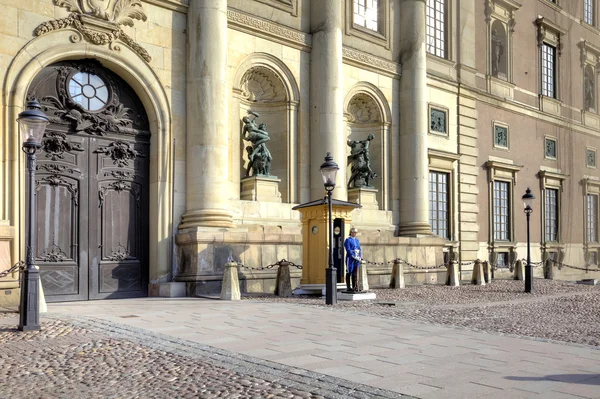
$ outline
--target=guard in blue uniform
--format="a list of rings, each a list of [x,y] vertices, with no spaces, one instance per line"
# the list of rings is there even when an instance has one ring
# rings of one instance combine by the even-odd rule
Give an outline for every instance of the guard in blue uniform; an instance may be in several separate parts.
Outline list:
[[[352,227],[350,230],[350,235],[344,242],[344,247],[346,251],[346,264],[347,268],[346,279],[347,291],[358,291],[357,279],[358,271],[360,267],[362,256],[362,252],[358,238],[356,238],[357,232],[356,228]]]

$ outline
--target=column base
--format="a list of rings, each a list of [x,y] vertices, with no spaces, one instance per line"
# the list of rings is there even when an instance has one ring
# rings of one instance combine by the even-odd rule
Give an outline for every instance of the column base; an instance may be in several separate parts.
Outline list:
[[[241,179],[241,200],[258,201],[281,203],[281,195],[279,191],[279,185],[281,180],[274,176],[252,176]]]
[[[356,203],[361,205],[363,209],[375,210],[379,210],[379,207],[377,199],[378,189],[361,187],[359,188],[353,188],[348,190],[348,202]]]
[[[149,284],[148,295],[150,297],[164,297],[171,298],[182,297],[186,297],[186,286],[184,282],[168,282],[166,283],[153,283]]]
[[[412,222],[410,223],[401,223],[398,228],[398,234],[401,236],[415,237],[424,236],[432,236],[431,227],[429,223],[419,222]]]
[[[217,227],[231,228],[234,227],[232,215],[228,210],[222,209],[204,209],[200,210],[192,210],[188,211],[183,215],[181,224],[178,229],[183,229],[200,226]]]

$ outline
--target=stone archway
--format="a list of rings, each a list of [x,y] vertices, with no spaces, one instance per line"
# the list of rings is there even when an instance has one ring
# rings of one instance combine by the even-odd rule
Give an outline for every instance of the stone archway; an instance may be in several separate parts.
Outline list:
[[[18,132],[17,116],[23,109],[30,84],[36,75],[46,66],[59,61],[91,58],[101,61],[104,66],[125,80],[132,88],[140,99],[148,114],[149,128],[151,135],[149,197],[150,216],[149,221],[149,280],[151,284],[170,281],[171,271],[172,248],[170,243],[171,229],[172,152],[171,111],[166,94],[156,74],[144,59],[126,45],[115,51],[105,46],[92,46],[82,42],[72,43],[73,31],[61,30],[38,37],[27,44],[14,59],[6,75],[5,84],[5,106],[3,130],[9,139],[4,141],[5,145],[3,151],[7,160],[7,178],[2,183],[2,193],[8,203],[5,208],[8,212],[5,218],[11,220],[17,231],[11,247],[11,255],[14,260],[23,258],[23,246],[25,230],[24,210],[24,172]]]
[[[375,137],[370,143],[370,149],[371,167],[377,176],[371,183],[378,191],[377,199],[381,210],[389,210],[389,180],[390,156],[388,152],[389,144],[389,134],[391,123],[391,116],[387,102],[378,88],[369,83],[361,82],[354,86],[348,93],[344,102],[344,110],[347,140],[365,140],[372,133]],[[352,176],[348,165],[347,176]],[[346,153],[350,153],[349,146]]]
[[[240,65],[233,80],[234,102],[232,106],[231,133],[236,153],[232,155],[232,171],[240,171],[230,177],[237,189],[241,177],[245,174],[244,164],[247,158],[243,150],[246,144],[240,140],[240,119],[246,115],[247,110],[252,110],[262,115],[258,122],[265,122],[272,138],[269,143],[269,148],[274,157],[271,168],[271,173],[281,179],[280,188],[283,203],[295,203],[299,201],[298,154],[298,117],[299,91],[292,73],[282,61],[268,54],[262,53],[250,54]],[[243,162],[238,161],[243,158]]]
[[[32,80],[27,95],[39,99],[43,110],[50,119],[39,151],[36,178],[36,208],[33,212],[37,220],[35,261],[40,270],[40,277],[48,302],[146,296],[148,288],[148,208],[149,152],[150,136],[147,114],[133,90],[119,77],[102,66],[97,60],[64,61],[47,66]]]

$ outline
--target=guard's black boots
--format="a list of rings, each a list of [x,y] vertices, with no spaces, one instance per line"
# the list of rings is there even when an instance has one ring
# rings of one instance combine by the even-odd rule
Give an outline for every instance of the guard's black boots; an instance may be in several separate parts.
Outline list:
[[[346,273],[346,277],[345,277],[346,279],[347,291],[351,291],[351,284],[350,279],[351,281],[351,277],[350,273]]]
[[[358,291],[357,280],[357,274],[355,273],[353,273],[351,277],[352,277],[352,291]]]

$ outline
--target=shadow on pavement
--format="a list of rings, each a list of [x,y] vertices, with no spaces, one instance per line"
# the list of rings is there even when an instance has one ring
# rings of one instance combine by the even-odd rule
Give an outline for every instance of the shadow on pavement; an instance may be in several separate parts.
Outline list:
[[[506,379],[516,381],[541,381],[546,380],[557,381],[561,382],[582,384],[595,385],[600,385],[600,374],[555,374],[553,375],[549,375],[537,377],[508,376],[504,378]]]

